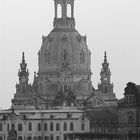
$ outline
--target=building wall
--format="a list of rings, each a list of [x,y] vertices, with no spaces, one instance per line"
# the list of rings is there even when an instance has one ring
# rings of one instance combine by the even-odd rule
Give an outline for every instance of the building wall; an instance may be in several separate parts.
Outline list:
[[[3,138],[3,140],[6,140],[8,136],[9,131],[11,128],[13,123],[15,125],[15,129],[17,132],[17,137],[22,136],[22,140],[31,139],[28,137],[30,137],[34,140],[36,139],[39,140],[39,136],[45,140],[46,140],[48,139],[44,137],[47,136],[50,138],[53,137],[53,140],[58,140],[57,138],[58,135],[60,140],[63,140],[64,138],[64,134],[78,132],[89,132],[89,120],[85,117],[83,116],[83,112],[81,111],[74,112],[72,111],[67,111],[63,110],[63,112],[58,111],[54,110],[44,112],[38,111],[40,112],[31,112],[27,110],[27,112],[19,112],[18,115],[15,113],[8,113],[4,112],[0,114],[1,118],[0,123],[1,126],[2,124],[2,129],[0,129],[0,136],[4,137]],[[22,124],[22,131],[19,131],[18,128],[18,124]],[[84,129],[85,130],[81,130],[81,124],[83,123],[85,124]],[[32,125],[32,129],[30,132],[29,127],[29,123],[33,124]],[[56,130],[56,126],[57,122],[59,125],[59,130]],[[73,129],[70,130],[70,124],[73,123]],[[47,130],[44,129],[44,124],[46,123],[47,125]],[[41,126],[40,132],[38,129],[38,124],[42,125]],[[53,129],[52,131],[50,127],[51,123],[53,124]],[[65,130],[64,129],[64,122],[67,126]],[[71,113],[71,117],[69,116],[68,118],[67,114],[70,113]],[[4,121],[3,117],[5,114],[6,118]],[[9,124],[9,129],[8,131],[7,125]],[[24,118],[23,117],[24,114],[26,117],[26,119]]]

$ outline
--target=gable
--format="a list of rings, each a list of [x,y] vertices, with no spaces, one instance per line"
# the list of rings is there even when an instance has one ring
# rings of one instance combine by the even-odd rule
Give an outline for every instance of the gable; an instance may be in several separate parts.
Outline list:
[[[33,105],[42,104],[46,103],[46,100],[42,98],[37,96],[34,96],[30,98],[24,102],[24,104],[29,105]]]
[[[94,95],[94,96],[88,99],[88,101],[93,105],[91,106],[96,106],[104,104],[106,102],[103,100],[104,99],[97,95]]]
[[[5,119],[11,121],[16,121],[24,119],[23,118],[23,116],[22,115],[17,113],[15,111],[7,114],[4,114]]]

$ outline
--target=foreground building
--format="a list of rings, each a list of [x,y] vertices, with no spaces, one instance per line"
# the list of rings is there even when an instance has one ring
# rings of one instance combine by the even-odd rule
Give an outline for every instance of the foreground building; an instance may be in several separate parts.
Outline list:
[[[124,139],[128,137],[123,135],[124,131],[127,135],[129,127],[136,135],[139,131],[139,107],[134,103],[139,97],[132,96],[134,91],[133,89],[131,93],[125,91],[125,98],[118,102],[113,91],[113,83],[111,83],[111,74],[107,57],[106,52],[105,52],[100,75],[101,77],[101,81],[98,85],[98,89],[96,89],[92,86],[91,77],[92,73],[90,68],[91,62],[91,54],[86,41],[86,36],[81,36],[75,28],[74,9],[74,0],[54,0],[55,10],[54,27],[50,34],[42,37],[42,44],[38,54],[39,71],[34,73],[34,80],[32,84],[29,84],[29,74],[26,63],[24,53],[22,55],[22,61],[20,64],[20,68],[18,73],[19,81],[16,85],[16,92],[13,99],[11,109],[0,111],[0,140],[46,140],[91,139]],[[127,125],[124,120],[128,111],[131,117],[129,119],[136,124]],[[133,88],[132,83],[129,83],[128,88]],[[61,9],[61,16],[58,15],[58,9]],[[70,7],[70,16],[68,13],[68,7]],[[129,99],[129,101],[125,103],[125,99]],[[133,104],[126,104],[129,102],[133,102]]]
[[[56,110],[58,109],[52,110],[13,110],[15,109],[0,112],[0,139],[6,139],[6,140],[10,139],[17,140],[15,139],[22,140],[26,140],[24,139],[31,140],[43,140],[41,139],[48,140],[62,140],[67,138],[64,134],[68,133],[79,132],[89,132],[90,128],[89,127],[89,120],[85,117],[84,112],[79,110],[73,109],[69,109],[63,108],[63,109]]]

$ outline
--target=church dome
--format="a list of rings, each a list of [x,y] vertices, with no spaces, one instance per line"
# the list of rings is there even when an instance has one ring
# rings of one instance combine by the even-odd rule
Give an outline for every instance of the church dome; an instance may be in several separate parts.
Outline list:
[[[86,36],[81,36],[75,28],[74,9],[74,0],[54,0],[55,2],[55,13],[54,24],[54,28],[50,33],[48,36],[43,36],[42,39],[42,44],[41,48],[39,52],[39,72],[42,73],[51,71],[52,72],[56,72],[61,71],[61,69],[68,66],[75,71],[82,71],[90,72],[90,52],[87,46],[86,40]],[[69,13],[71,14],[68,14],[68,8],[69,9]],[[59,14],[60,12],[60,16],[59,18]]]
[[[38,85],[40,90],[43,86],[45,91],[41,90],[40,93],[41,94],[49,96],[51,94],[52,96],[57,94],[60,90],[61,91],[65,92],[69,90],[73,90],[75,95],[89,95],[91,92],[91,81],[90,79],[92,74],[90,68],[91,61],[90,60],[91,55],[89,50],[87,46],[86,37],[87,36],[81,36],[75,28],[74,9],[74,0],[54,0],[55,8],[55,13],[54,24],[53,22],[54,27],[52,31],[46,36],[42,36],[42,44],[38,54],[39,60],[39,69],[38,73],[39,77]],[[57,91],[51,90],[50,89],[51,84],[52,85],[57,85]],[[70,15],[68,15],[68,7],[70,7]],[[58,15],[58,10],[60,7],[60,18]],[[80,91],[79,88],[81,85],[82,89]],[[49,84],[45,84],[49,82],[45,82],[50,80]],[[83,81],[82,79],[84,79],[84,83]]]
[[[86,40],[86,36],[81,36],[74,28],[70,28],[64,29],[57,28],[53,30],[52,30],[50,34],[47,36],[43,36],[42,39],[42,46],[39,52],[39,71],[42,72],[46,72],[51,70],[55,71],[59,71],[64,65],[68,65],[74,70],[80,69],[80,71],[90,71],[90,52],[87,46]]]

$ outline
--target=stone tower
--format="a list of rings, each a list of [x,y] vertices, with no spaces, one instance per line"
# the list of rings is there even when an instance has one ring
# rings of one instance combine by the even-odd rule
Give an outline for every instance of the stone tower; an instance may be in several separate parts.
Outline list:
[[[55,14],[53,26],[54,26],[53,30],[46,36],[42,36],[42,44],[40,49],[38,53],[38,61],[39,69],[37,75],[35,72],[34,81],[32,87],[33,93],[27,94],[25,95],[26,97],[30,95],[35,95],[41,98],[47,102],[48,106],[60,105],[64,104],[69,105],[79,105],[83,104],[84,99],[90,96],[92,92],[91,73],[90,65],[91,61],[91,55],[90,51],[87,46],[86,36],[81,36],[75,28],[74,9],[74,0],[54,0]]]
[[[28,80],[29,73],[27,68],[27,64],[25,61],[24,51],[22,54],[22,62],[20,64],[20,68],[18,73],[19,81],[16,85],[16,93],[14,95],[14,99],[12,99],[12,102],[14,106],[20,106],[24,105],[24,102],[30,97],[34,95],[33,89],[31,84],[28,83],[29,79]]]
[[[102,68],[100,74],[101,78],[100,81],[101,79],[101,84],[98,84],[98,90],[103,93],[105,94],[109,93],[113,93],[113,85],[114,84],[110,83],[111,71],[110,73],[109,63],[107,61],[107,56],[105,51],[104,58],[104,62],[102,64]]]

